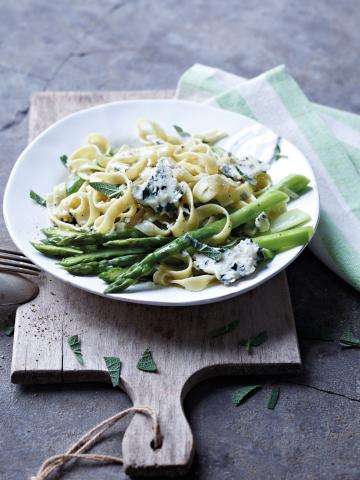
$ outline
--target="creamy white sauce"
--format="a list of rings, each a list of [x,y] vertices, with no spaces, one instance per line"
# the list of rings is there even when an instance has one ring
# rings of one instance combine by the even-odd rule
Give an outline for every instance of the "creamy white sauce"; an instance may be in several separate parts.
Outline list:
[[[236,246],[231,249],[225,251],[222,259],[217,262],[203,254],[194,254],[194,263],[197,268],[205,273],[214,274],[218,280],[227,285],[233,283],[242,277],[249,275],[255,271],[259,257],[259,246],[250,239],[246,239],[240,241]]]
[[[160,158],[157,163],[156,167],[151,169],[151,175],[145,183],[141,185],[137,185],[132,188],[132,193],[135,199],[141,204],[152,208],[156,212],[169,211],[169,207],[177,207],[180,199],[183,194],[183,190],[181,184],[178,183],[173,173],[171,164],[167,158]]]
[[[281,138],[271,130],[261,125],[255,125],[241,131],[235,135],[231,136],[224,146],[224,148],[232,153],[239,168],[244,174],[250,177],[254,177],[261,172],[267,171],[270,167],[275,158],[275,150]]]

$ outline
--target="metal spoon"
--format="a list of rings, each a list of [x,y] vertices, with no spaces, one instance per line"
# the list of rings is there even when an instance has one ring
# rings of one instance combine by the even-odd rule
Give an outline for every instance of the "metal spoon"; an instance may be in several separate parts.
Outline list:
[[[0,307],[19,305],[28,302],[37,296],[39,292],[39,286],[27,278],[20,275],[4,272],[0,273]]]

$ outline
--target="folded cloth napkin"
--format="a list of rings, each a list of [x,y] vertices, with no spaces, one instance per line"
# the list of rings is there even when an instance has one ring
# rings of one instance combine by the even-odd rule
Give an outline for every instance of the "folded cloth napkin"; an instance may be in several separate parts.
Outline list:
[[[267,126],[297,146],[311,163],[319,185],[321,210],[319,227],[310,245],[311,251],[331,269],[356,288],[360,288],[360,116],[320,105],[310,102],[284,66],[277,67],[249,80],[221,70],[202,65],[196,64],[184,73],[179,81],[176,96],[180,99],[189,100],[233,111],[252,118]]]

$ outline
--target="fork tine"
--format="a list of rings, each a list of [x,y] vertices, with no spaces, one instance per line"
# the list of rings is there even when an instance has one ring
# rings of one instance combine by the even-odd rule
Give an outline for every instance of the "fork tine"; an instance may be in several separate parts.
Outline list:
[[[16,261],[4,261],[0,260],[0,266],[12,267],[17,268],[21,268],[29,270],[36,271],[40,272],[41,271],[36,265],[32,264],[31,265],[29,264]]]
[[[21,252],[14,250],[10,249],[6,249],[0,248],[0,253],[4,253],[11,254],[19,256],[21,256],[25,257],[25,255]]]
[[[24,256],[12,254],[4,254],[0,252],[0,259],[10,260],[23,262],[24,263],[33,264],[33,262],[31,260]]]
[[[0,266],[0,273],[3,272],[20,274],[38,276],[40,273],[40,271],[34,271],[32,270],[19,268],[5,267]]]
[[[33,263],[30,259],[30,258],[25,257],[25,256],[14,254],[1,253],[1,250],[0,253],[0,258],[4,260],[11,260],[24,263],[29,263],[33,265]]]

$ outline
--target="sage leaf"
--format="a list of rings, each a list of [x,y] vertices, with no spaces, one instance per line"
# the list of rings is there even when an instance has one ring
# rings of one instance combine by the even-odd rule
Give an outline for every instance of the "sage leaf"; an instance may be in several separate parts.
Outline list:
[[[76,175],[72,178],[69,181],[66,186],[66,189],[67,195],[70,195],[77,192],[81,187],[85,181],[84,179]]]
[[[263,331],[258,334],[254,336],[250,336],[249,338],[240,340],[239,343],[240,346],[245,346],[247,351],[250,355],[251,352],[251,347],[256,347],[261,345],[265,342],[267,341],[268,337],[267,331]]]
[[[280,392],[280,388],[278,387],[274,387],[269,398],[267,406],[268,409],[274,410],[277,404],[279,397]]]
[[[113,387],[118,387],[120,384],[121,362],[119,358],[117,357],[104,357],[104,359],[107,369],[108,370]]]
[[[347,327],[343,333],[340,339],[340,345],[344,348],[360,348],[360,339],[356,337],[355,336],[351,328],[352,327]]]
[[[90,186],[100,193],[110,198],[118,198],[122,196],[123,194],[124,187],[121,185],[115,185],[110,183],[100,182],[90,182]]]
[[[180,126],[174,125],[173,126],[173,127],[179,136],[183,137],[187,137],[191,136],[191,134],[183,130]]]
[[[38,194],[32,190],[30,190],[30,198],[32,199],[40,205],[44,207],[46,207],[46,200]]]
[[[250,393],[255,391],[261,388],[263,386],[259,385],[254,385],[250,386],[245,386],[238,389],[231,394],[231,400],[234,405],[237,406],[244,401],[244,400]]]
[[[76,357],[78,361],[81,365],[84,365],[83,354],[82,356],[81,347],[81,342],[77,334],[72,336],[68,337],[67,341],[70,348]]]
[[[234,320],[218,328],[212,330],[208,332],[208,336],[211,338],[215,338],[226,334],[229,333],[237,328],[240,323],[240,320]]]
[[[62,155],[61,157],[60,155],[60,160],[63,164],[66,168],[67,167],[67,163],[68,159],[67,155]]]
[[[221,147],[213,146],[211,146],[211,150],[218,155],[221,156],[228,153],[226,150]]]
[[[257,184],[257,180],[253,177],[250,176],[246,174],[237,166],[235,166],[236,170],[238,171],[240,175],[244,177],[246,181],[248,181],[251,185],[255,186]]]
[[[1,331],[6,335],[11,337],[14,332],[14,326],[12,325],[5,325],[1,327]]]
[[[281,158],[288,158],[288,156],[284,155],[281,154],[281,151],[280,146],[278,143],[275,148],[274,154],[274,158],[276,161],[280,159]]]
[[[151,351],[148,349],[146,349],[140,358],[137,364],[138,369],[146,372],[155,373],[158,371],[157,367],[153,358],[152,355]]]
[[[190,234],[186,234],[185,236],[188,240],[193,248],[197,251],[214,260],[217,262],[221,260],[223,256],[223,252],[221,249],[212,247],[199,241],[191,236]]]

